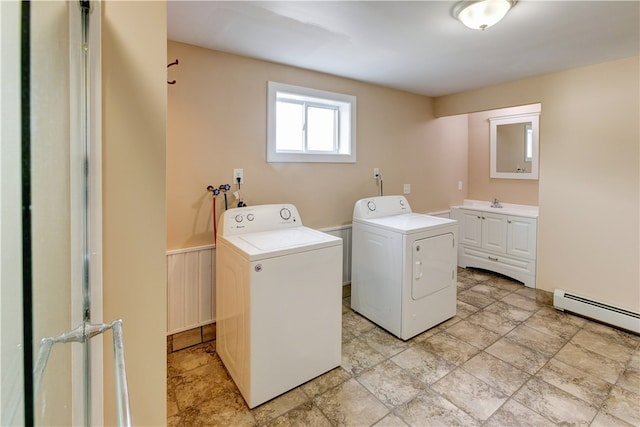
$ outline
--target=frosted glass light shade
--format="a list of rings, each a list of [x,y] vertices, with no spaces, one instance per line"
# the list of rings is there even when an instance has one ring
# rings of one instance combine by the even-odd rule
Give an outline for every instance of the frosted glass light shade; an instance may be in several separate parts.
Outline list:
[[[478,1],[463,1],[456,6],[453,11],[453,15],[465,25],[470,28],[483,30],[494,25],[502,19],[516,2],[515,0],[482,0]]]

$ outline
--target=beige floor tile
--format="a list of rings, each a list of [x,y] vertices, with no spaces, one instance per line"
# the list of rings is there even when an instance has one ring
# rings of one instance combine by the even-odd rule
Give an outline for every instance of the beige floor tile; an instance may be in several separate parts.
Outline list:
[[[545,308],[538,310],[538,311],[524,322],[530,328],[535,329],[546,334],[558,337],[567,340],[571,339],[576,334],[580,328],[580,326],[575,324],[570,321],[570,317],[561,312],[554,313]]]
[[[632,349],[638,348],[640,345],[640,335],[633,334],[598,322],[585,322],[583,329],[604,336],[609,337],[626,346]]]
[[[457,288],[458,292],[460,292],[468,289],[478,284],[478,280],[471,278],[472,277],[458,275],[457,282]]]
[[[484,310],[490,312],[498,314],[515,322],[522,322],[531,316],[534,312],[530,310],[526,310],[516,306],[506,303],[502,301],[498,301],[488,307]]]
[[[384,356],[376,351],[365,342],[357,338],[356,338],[342,345],[342,368],[352,375],[356,375],[364,370],[385,360]]]
[[[573,344],[584,348],[606,357],[622,363],[626,365],[632,354],[634,349],[620,342],[613,336],[600,334],[582,329],[570,340]]]
[[[256,421],[239,392],[233,392],[220,395],[202,402],[195,406],[190,408],[190,410],[182,413],[185,426],[237,426],[241,427],[248,426],[256,426]]]
[[[551,359],[535,376],[571,394],[596,406],[600,406],[608,396],[612,388],[611,384],[596,377],[594,377],[577,368],[573,367],[555,359]]]
[[[510,395],[516,391],[530,378],[529,374],[485,352],[481,352],[463,365],[463,369],[467,372],[507,395]]]
[[[422,426],[439,427],[460,426],[471,427],[480,426],[480,422],[475,419],[448,400],[428,388],[425,392],[396,410],[396,414],[412,426]]]
[[[541,307],[536,301],[516,293],[511,293],[500,300],[506,303],[518,307],[525,310],[532,311],[538,311]]]
[[[448,361],[459,365],[465,362],[477,354],[480,350],[476,347],[457,338],[452,335],[445,332],[440,333],[430,337],[419,345],[424,346],[424,349]]]
[[[485,310],[483,310],[468,317],[466,321],[494,332],[503,335],[514,329],[519,323],[501,315]]]
[[[599,411],[593,421],[590,425],[590,427],[633,427],[633,425],[626,422],[603,411]]]
[[[407,341],[411,345],[423,342],[429,338],[440,333],[445,330],[452,325],[460,321],[461,320],[458,316],[454,316],[454,317],[446,321],[415,336]]]
[[[294,408],[299,406],[307,401],[308,399],[307,395],[299,388],[295,388],[251,410],[253,416],[259,424],[265,424],[284,414]]]
[[[292,410],[264,424],[266,427],[280,427],[303,426],[326,427],[331,427],[332,425],[320,410],[310,402],[306,402]]]
[[[174,352],[167,355],[167,375],[170,376],[175,375],[180,373],[184,373],[199,367],[204,366],[212,362],[212,359],[216,359],[218,358],[215,352],[215,342],[208,342],[208,343]]]
[[[197,328],[178,333],[173,335],[173,352],[177,351],[193,346],[202,342],[201,328]]]
[[[307,396],[312,397],[323,393],[329,389],[334,387],[348,380],[352,377],[344,368],[338,367],[302,385],[301,388]]]
[[[499,300],[512,292],[512,291],[499,288],[495,286],[490,286],[484,282],[476,285],[469,289],[472,291],[484,295],[495,300]]]
[[[486,427],[500,427],[523,426],[548,427],[555,426],[557,424],[543,417],[539,414],[526,407],[511,398],[498,410],[491,416],[484,425]]]
[[[446,360],[429,351],[422,345],[416,345],[393,357],[391,360],[398,365],[426,384],[432,384],[452,371],[457,367],[456,363]]]
[[[558,352],[568,341],[553,335],[549,335],[529,327],[525,324],[521,324],[508,333],[505,337],[515,342],[531,349],[539,352],[550,358]]]
[[[486,281],[496,277],[498,277],[489,272],[484,271],[476,269],[459,269],[459,276],[467,277],[480,282]]]
[[[252,410],[248,408],[216,353],[214,341],[197,345],[167,355],[167,425],[172,426],[373,426],[470,426],[503,427],[507,426],[588,425],[595,427],[640,426],[640,336],[559,311],[534,301],[535,291],[501,276],[477,270],[458,268],[457,315],[407,341],[400,340],[350,309],[350,296],[342,300],[343,322],[343,356],[342,365]]]
[[[180,411],[191,406],[206,401],[212,397],[227,394],[236,390],[236,387],[232,380],[227,373],[219,359],[210,363],[191,370],[182,374],[170,377],[167,382],[169,387],[174,390],[176,402]]]
[[[477,325],[464,320],[459,322],[447,329],[447,333],[448,333],[460,339],[481,349],[483,349],[495,342],[501,337],[501,334],[495,333]]]
[[[626,369],[621,376],[620,376],[616,385],[622,388],[636,393],[640,393],[640,375],[632,369]]]
[[[615,386],[602,409],[608,413],[635,426],[640,426],[640,394],[629,391]]]
[[[358,382],[366,388],[380,401],[390,407],[397,406],[412,399],[420,393],[424,387],[423,383],[391,361],[386,361],[365,371],[357,377]]]
[[[495,302],[496,300],[478,292],[475,292],[471,289],[469,289],[458,293],[458,299],[466,303],[474,306],[481,309],[486,307],[491,304]]]
[[[401,418],[396,415],[392,413],[391,413],[374,425],[377,427],[399,427],[408,426],[408,424],[404,422]]]
[[[376,325],[372,322],[363,316],[353,311],[349,311],[343,314],[342,319],[342,329],[348,331],[353,334],[357,336],[376,327]]]
[[[550,359],[543,354],[521,345],[506,338],[503,338],[498,341],[486,349],[485,351],[502,360],[530,374],[534,374]]]
[[[456,315],[462,319],[464,319],[479,310],[480,309],[472,305],[459,300],[457,300],[456,309]]]
[[[495,276],[490,278],[484,283],[488,285],[513,292],[517,291],[523,288],[524,286],[523,284],[514,280],[508,278],[497,276]]]
[[[487,384],[461,369],[457,369],[446,376],[431,386],[433,390],[440,393],[448,400],[471,415],[478,420],[483,421],[489,418],[509,397],[498,390],[491,387]]]
[[[391,357],[407,348],[410,345],[406,342],[379,328],[375,328],[362,334],[360,338],[375,350],[387,358]]]
[[[177,405],[177,403],[175,399],[175,396],[169,396],[169,394],[174,394],[172,389],[171,388],[167,390],[167,418],[178,415],[179,413],[179,409]]]
[[[556,423],[566,425],[582,425],[587,426],[594,418],[598,410],[595,406],[591,405],[586,402],[543,381],[532,377],[513,397],[516,401],[551,420]]]
[[[534,288],[524,287],[516,291],[517,294],[533,300],[537,299],[536,298],[536,289]]]
[[[330,422],[337,426],[371,425],[379,421],[390,412],[386,406],[375,398],[375,397],[353,378],[346,382],[314,398],[313,403],[323,412]]]
[[[572,343],[568,343],[556,354],[555,358],[567,364],[612,384],[616,383],[620,375],[624,372],[625,366],[621,363],[595,353],[584,348],[577,346]]]

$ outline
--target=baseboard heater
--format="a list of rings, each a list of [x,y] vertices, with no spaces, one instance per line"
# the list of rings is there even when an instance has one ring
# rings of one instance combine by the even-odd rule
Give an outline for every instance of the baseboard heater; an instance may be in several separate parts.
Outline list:
[[[555,289],[553,301],[554,307],[559,310],[572,312],[587,317],[630,331],[640,334],[640,314],[618,307],[603,303],[559,289]]]

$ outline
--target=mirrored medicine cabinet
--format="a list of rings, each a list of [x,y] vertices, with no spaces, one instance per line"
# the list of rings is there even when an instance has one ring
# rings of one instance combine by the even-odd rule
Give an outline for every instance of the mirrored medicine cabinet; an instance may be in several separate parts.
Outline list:
[[[519,115],[490,118],[490,178],[529,179],[534,180],[538,179],[539,159],[539,113],[529,113]]]

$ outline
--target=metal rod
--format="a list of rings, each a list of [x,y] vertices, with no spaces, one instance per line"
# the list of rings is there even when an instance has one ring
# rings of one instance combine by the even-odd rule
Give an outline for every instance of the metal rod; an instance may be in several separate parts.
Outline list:
[[[119,426],[131,426],[131,418],[129,398],[126,372],[123,337],[122,326],[122,320],[119,319],[112,322],[114,357],[114,364],[116,380],[116,395],[118,422]]]
[[[37,394],[41,385],[43,376],[53,345],[57,343],[67,343],[71,342],[86,343],[92,338],[105,332],[111,328],[113,336],[115,387],[117,410],[118,426],[131,426],[131,417],[126,370],[124,348],[122,319],[118,319],[108,324],[88,324],[84,323],[76,328],[60,335],[56,337],[45,337],[40,342],[40,347],[33,371],[34,391]]]

